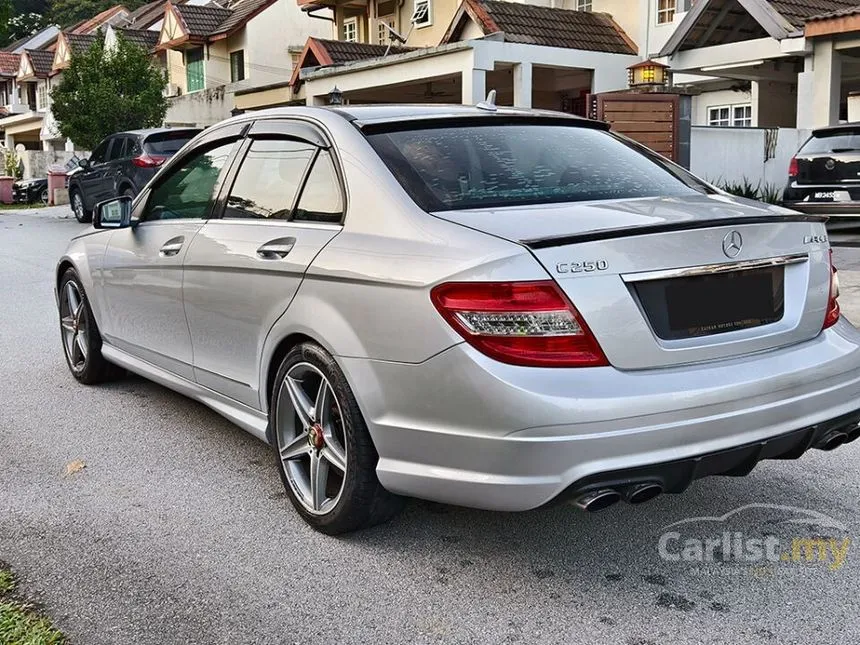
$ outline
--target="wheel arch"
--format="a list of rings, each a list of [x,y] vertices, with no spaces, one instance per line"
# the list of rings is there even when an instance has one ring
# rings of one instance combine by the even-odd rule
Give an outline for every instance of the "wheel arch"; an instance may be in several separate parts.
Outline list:
[[[264,394],[265,412],[268,413],[271,408],[271,402],[275,383],[274,382],[281,364],[288,353],[295,347],[306,342],[312,342],[319,345],[319,341],[304,333],[296,332],[288,335],[278,341],[273,350],[264,369]],[[273,445],[274,437],[272,434],[273,429],[270,422],[266,432],[268,442]]]

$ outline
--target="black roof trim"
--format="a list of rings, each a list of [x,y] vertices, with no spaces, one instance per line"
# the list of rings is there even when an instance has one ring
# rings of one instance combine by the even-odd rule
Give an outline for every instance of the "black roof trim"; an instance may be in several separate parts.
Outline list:
[[[559,125],[608,131],[610,127],[608,123],[579,117],[544,115],[529,113],[520,114],[508,113],[477,112],[473,114],[441,114],[437,116],[423,115],[413,118],[408,117],[395,119],[366,122],[353,118],[352,122],[364,135],[445,127],[465,127],[473,125],[509,125],[513,124],[544,125]]]
[[[717,218],[619,228],[614,228],[584,232],[579,234],[556,236],[544,238],[521,240],[522,244],[531,249],[539,249],[550,248],[571,244],[606,240],[675,231],[714,228],[725,226],[736,226],[777,222],[826,222],[828,217],[797,214]]]

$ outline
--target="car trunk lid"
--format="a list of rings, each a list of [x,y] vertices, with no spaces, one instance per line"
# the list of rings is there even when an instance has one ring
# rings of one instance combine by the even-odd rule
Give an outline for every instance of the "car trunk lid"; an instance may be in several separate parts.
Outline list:
[[[763,351],[808,340],[820,333],[828,301],[830,274],[826,233],[822,220],[722,196],[656,198],[441,212],[439,217],[525,245],[559,285],[585,319],[613,366],[622,369],[647,369],[721,359]]]

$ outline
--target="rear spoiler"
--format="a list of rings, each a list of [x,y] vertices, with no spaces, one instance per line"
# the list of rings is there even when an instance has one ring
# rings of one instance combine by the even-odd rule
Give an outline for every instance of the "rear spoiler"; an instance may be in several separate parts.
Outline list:
[[[715,218],[619,228],[600,229],[576,234],[521,240],[522,244],[531,249],[540,249],[556,247],[571,244],[605,240],[683,230],[691,230],[752,224],[760,224],[778,222],[802,222],[825,223],[829,218],[822,216],[796,214],[772,215]]]

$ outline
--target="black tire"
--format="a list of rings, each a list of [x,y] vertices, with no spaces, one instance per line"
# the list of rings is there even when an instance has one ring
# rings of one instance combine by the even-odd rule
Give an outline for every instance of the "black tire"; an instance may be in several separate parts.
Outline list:
[[[81,192],[77,189],[73,189],[70,194],[71,207],[76,218],[79,223],[90,223],[92,220],[92,212],[87,210]]]
[[[59,310],[61,339],[66,360],[71,373],[79,382],[90,385],[112,380],[120,377],[125,373],[123,369],[105,360],[101,353],[102,340],[83,286],[75,270],[70,268],[63,275],[59,284]],[[71,341],[68,335],[71,333],[69,315],[74,307],[70,306],[69,283],[73,284],[73,289],[80,297],[79,309],[80,313],[77,323],[73,323],[75,331]],[[84,352],[80,345],[80,341],[86,349]]]
[[[282,362],[273,385],[269,418],[278,469],[287,494],[296,510],[311,527],[330,536],[370,527],[388,521],[402,509],[405,499],[384,490],[377,477],[375,469],[379,458],[355,398],[342,372],[332,357],[315,343],[304,343],[292,349]],[[282,437],[276,424],[279,417],[297,422],[299,418],[285,391],[281,397],[285,380],[290,369],[300,365],[311,365],[322,374],[331,386],[337,411],[340,417],[339,428],[346,452],[346,472],[343,477],[339,497],[333,507],[323,514],[311,512],[304,505],[294,490],[281,457]],[[288,411],[279,410],[279,406],[286,406]]]

